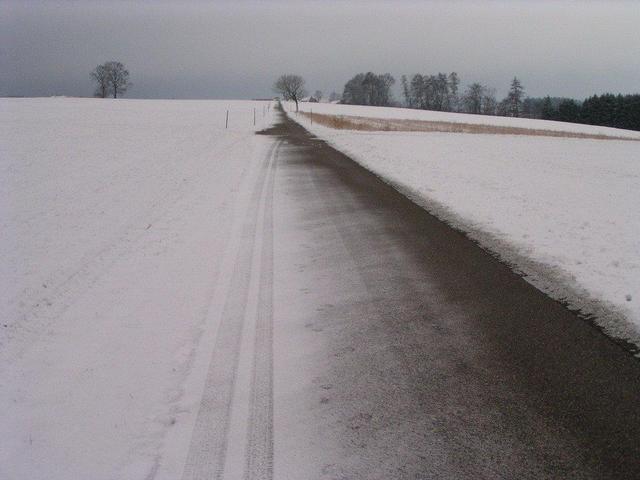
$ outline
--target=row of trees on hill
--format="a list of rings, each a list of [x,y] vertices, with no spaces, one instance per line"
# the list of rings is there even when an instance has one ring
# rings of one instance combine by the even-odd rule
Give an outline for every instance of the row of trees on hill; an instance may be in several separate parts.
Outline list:
[[[439,73],[436,75],[426,75],[416,74],[412,76],[410,80],[404,74],[401,78],[402,91],[406,104],[409,108],[413,108],[443,111],[458,111],[460,101],[458,92],[460,80],[456,72],[449,73],[451,74]]]
[[[448,74],[427,75],[415,74],[410,79],[403,75],[400,79],[405,106],[410,108],[478,114],[534,118],[598,125],[627,129],[640,130],[640,94],[630,95],[615,95],[611,94],[595,95],[581,102],[568,98],[549,97],[541,98],[525,98],[524,88],[520,80],[515,76],[511,82],[507,96],[498,103],[494,90],[476,82],[469,85],[460,93],[460,79],[456,71]],[[357,74],[345,84],[341,103],[358,105],[391,106],[395,104],[391,89],[396,81],[390,73],[380,74],[369,72]],[[283,75],[275,83],[274,90],[279,93],[287,100],[300,101],[306,94],[304,87],[304,79],[298,75]],[[315,100],[319,101],[322,97],[322,92],[316,91]],[[334,92],[329,99],[334,101],[337,96]]]
[[[520,80],[514,77],[511,83],[509,93],[506,98],[498,103],[494,90],[476,82],[469,85],[464,91],[460,93],[460,78],[456,72],[431,75],[414,74],[410,79],[405,74],[401,78],[401,84],[405,105],[410,108],[441,111],[474,113],[479,114],[512,116],[517,117],[523,115],[524,89]],[[390,73],[380,74],[368,72],[358,74],[346,83],[342,99],[342,103],[361,105],[389,106],[394,103],[390,88],[396,83],[394,77]]]
[[[405,76],[401,77],[402,91],[406,105],[411,108],[478,114],[511,116],[516,117],[523,116],[524,88],[520,80],[514,77],[511,83],[508,95],[501,101],[497,102],[495,90],[477,82],[468,85],[464,91],[460,92],[460,79],[456,71],[448,74],[426,75],[416,74],[412,76],[410,80]]]
[[[129,79],[129,72],[121,62],[115,61],[109,61],[99,65],[89,74],[96,85],[94,96],[102,98],[109,96],[116,98],[120,95],[124,94],[132,85]]]
[[[347,104],[362,105],[385,106],[391,105],[393,99],[391,91],[391,87],[395,84],[395,79],[391,74],[387,73],[378,75],[371,72],[359,73],[346,83],[343,93],[342,102]]]

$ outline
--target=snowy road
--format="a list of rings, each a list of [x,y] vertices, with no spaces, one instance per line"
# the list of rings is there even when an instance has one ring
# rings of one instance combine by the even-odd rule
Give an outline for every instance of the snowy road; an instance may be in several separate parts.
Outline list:
[[[292,119],[392,185],[446,223],[463,232],[520,272],[537,288],[593,320],[611,336],[628,342],[630,349],[640,350],[640,302],[635,301],[640,284],[640,217],[634,207],[640,203],[640,142],[551,137],[535,135],[473,134],[434,132],[372,132],[330,128],[315,121],[311,124],[309,115],[291,115]],[[609,135],[640,139],[640,132],[522,118],[481,116],[419,110],[302,103],[301,110],[351,115],[379,115],[373,122],[386,122],[385,118],[419,118],[435,120],[445,118],[455,122],[476,122],[488,127],[505,126],[553,131],[564,129],[572,134]]]
[[[262,126],[253,124],[253,102],[104,102],[80,99],[27,99],[2,103],[9,112],[1,123],[3,183],[3,319],[0,354],[0,478],[15,479],[320,479],[635,478],[640,476],[640,362],[618,345],[531,286],[462,235],[447,227],[369,172],[288,120],[257,136],[253,132],[272,124],[264,109]],[[224,112],[231,107],[235,128],[224,129]],[[114,135],[102,133],[111,118],[119,118]]]
[[[463,236],[443,225],[371,174],[288,120],[269,132],[276,140],[257,177],[229,282],[228,293],[182,478],[309,479],[476,478],[631,478],[640,474],[640,413],[640,364],[628,353],[554,301],[546,297]]]
[[[278,131],[286,140],[278,150],[274,208],[275,468],[276,478],[455,478],[637,478],[640,474],[640,362],[576,316],[529,285],[466,238],[448,228],[356,164],[312,137],[290,121]]]

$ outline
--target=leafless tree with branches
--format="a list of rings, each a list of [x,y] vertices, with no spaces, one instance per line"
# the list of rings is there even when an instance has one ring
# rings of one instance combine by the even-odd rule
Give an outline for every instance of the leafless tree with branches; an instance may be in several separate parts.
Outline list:
[[[92,71],[90,75],[93,80],[97,85],[96,90],[94,96],[102,98],[106,98],[109,93],[109,74],[108,70],[104,64],[103,65],[99,65]]]
[[[91,73],[91,78],[96,82],[97,86],[95,96],[105,98],[110,94],[115,98],[119,95],[123,95],[132,84],[129,80],[129,72],[121,62],[114,61],[110,61],[96,67]]]
[[[109,76],[110,90],[113,95],[113,98],[117,98],[118,94],[124,94],[131,85],[129,81],[129,72],[121,62],[111,61],[105,64],[109,71]]]
[[[301,76],[293,74],[286,74],[279,77],[273,85],[273,90],[277,93],[281,94],[284,100],[290,101],[294,101],[296,105],[296,111],[298,111],[298,104],[300,99],[306,95],[306,92],[304,88],[305,81]]]

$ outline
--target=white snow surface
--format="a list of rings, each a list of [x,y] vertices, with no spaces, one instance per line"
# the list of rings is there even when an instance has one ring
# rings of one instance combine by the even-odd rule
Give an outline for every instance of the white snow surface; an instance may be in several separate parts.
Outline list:
[[[0,411],[0,479],[78,479],[179,478],[189,442],[190,424],[199,403],[209,356],[196,350],[200,339],[210,337],[215,327],[218,276],[225,276],[224,266],[248,200],[244,195],[274,140],[253,133],[271,124],[271,113],[262,116],[266,102],[232,101],[163,101],[47,98],[38,99],[0,99]],[[229,129],[225,129],[225,111],[229,110]]]
[[[414,109],[333,104],[300,102],[299,107],[300,111],[312,112],[322,114],[351,116],[381,119],[396,119],[459,123],[534,129],[595,135],[601,135],[636,139],[640,139],[640,132],[599,126],[587,125],[545,120],[480,115],[422,110]],[[287,102],[286,109],[294,112],[295,106]]]
[[[164,101],[47,98],[39,99],[0,99],[0,410],[0,479],[180,479],[200,401],[218,325],[253,187],[275,139],[253,133],[272,124],[271,114],[262,115],[264,102],[234,101]],[[347,153],[437,215],[461,229],[523,272],[531,283],[578,308],[599,315],[597,320],[610,334],[638,342],[640,266],[640,142],[471,134],[336,131],[314,125],[311,130]],[[246,434],[237,417],[231,422],[232,442]],[[277,385],[298,385],[293,371],[276,378]],[[297,337],[279,338],[290,347]],[[225,111],[229,110],[229,128],[225,128]],[[298,343],[296,354],[308,354]],[[371,109],[370,117],[386,109]],[[329,108],[358,108],[322,104]],[[278,419],[289,418],[285,408]]]
[[[640,347],[640,141],[600,140],[535,136],[425,132],[370,132],[337,130],[310,123],[309,118],[289,113],[290,117],[394,186],[432,213],[461,231],[510,265],[536,287],[590,318],[608,334]],[[547,128],[588,133],[611,133],[617,136],[640,137],[639,132],[554,122],[416,111],[405,109],[335,105],[301,104],[301,109],[324,113],[387,118],[446,119],[450,121],[500,123],[537,128]]]

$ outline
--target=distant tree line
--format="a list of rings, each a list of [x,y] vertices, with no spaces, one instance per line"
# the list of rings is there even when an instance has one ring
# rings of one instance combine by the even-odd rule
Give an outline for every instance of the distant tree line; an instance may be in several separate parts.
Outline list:
[[[508,96],[499,103],[496,99],[494,90],[479,83],[471,83],[464,92],[460,93],[460,78],[456,72],[431,75],[414,74],[410,79],[405,74],[401,78],[401,87],[405,106],[418,109],[453,112],[461,112],[490,115],[521,116],[523,110],[524,94],[524,89],[520,81],[516,77],[512,81]],[[388,73],[379,75],[372,72],[358,74],[346,83],[342,98],[342,103],[360,105],[390,106],[395,104],[390,88],[396,83],[394,77]]]
[[[453,71],[451,74],[439,73],[436,75],[426,75],[416,74],[409,80],[405,74],[401,78],[402,90],[406,105],[411,108],[415,108],[442,111],[457,111],[459,107],[458,89],[459,81],[457,74]]]
[[[627,129],[640,130],[640,95],[615,95],[611,94],[595,95],[581,102],[568,98],[551,97],[541,98],[525,97],[525,91],[521,81],[516,76],[512,79],[507,96],[498,102],[494,89],[477,82],[471,83],[461,92],[460,79],[456,72],[434,74],[414,74],[410,78],[403,74],[400,80],[404,106],[410,108],[440,111],[518,117],[536,118],[613,127]],[[341,103],[359,105],[391,106],[400,104],[393,99],[391,88],[396,82],[390,73],[380,74],[369,72],[357,74],[345,84]]]
[[[532,117],[544,119],[604,126],[632,130],[640,130],[640,94],[626,95],[607,94],[594,95],[581,102],[569,98],[557,99],[546,97],[542,99],[532,99],[532,105],[539,104],[539,108],[532,112]]]
[[[346,104],[359,105],[386,106],[391,105],[393,100],[391,88],[395,83],[394,77],[388,73],[378,75],[371,72],[359,73],[346,83],[343,93],[342,102]]]
[[[488,115],[497,115],[518,117],[523,115],[524,89],[519,79],[514,77],[512,81],[508,95],[501,101],[497,102],[495,90],[477,82],[469,84],[464,91],[460,92],[460,79],[456,71],[448,74],[427,75],[415,74],[409,81],[406,76],[402,77],[402,89],[406,107],[451,112],[459,112]]]

